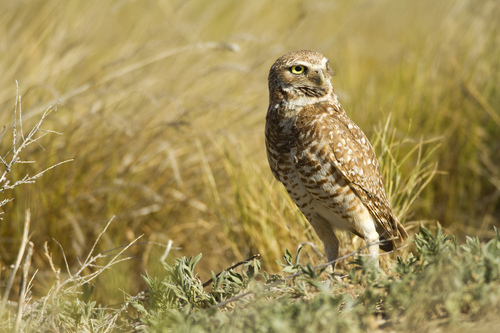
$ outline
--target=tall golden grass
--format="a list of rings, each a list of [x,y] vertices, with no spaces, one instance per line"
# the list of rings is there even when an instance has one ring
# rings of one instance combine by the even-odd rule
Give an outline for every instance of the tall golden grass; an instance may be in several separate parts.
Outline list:
[[[5,206],[0,225],[0,259],[2,279],[10,272],[8,266],[14,261],[22,234],[25,208],[31,208],[31,239],[34,243],[33,269],[38,269],[32,292],[41,294],[53,283],[54,277],[42,249],[46,241],[57,265],[75,270],[112,216],[116,216],[98,245],[98,251],[107,251],[125,245],[142,235],[142,242],[126,250],[137,258],[100,275],[95,282],[98,298],[109,301],[122,299],[117,286],[134,294],[142,288],[141,272],[159,273],[159,259],[168,241],[173,240],[172,256],[204,254],[199,266],[202,277],[256,253],[262,254],[267,269],[272,271],[285,248],[294,249],[301,243],[310,242],[322,248],[311,228],[268,169],[264,146],[263,129],[267,105],[267,71],[276,58],[288,50],[312,48],[328,56],[337,75],[332,80],[346,112],[372,139],[380,158],[392,202],[409,226],[420,220],[439,220],[451,233],[489,237],[500,216],[500,46],[500,7],[495,0],[417,1],[230,1],[40,1],[0,2],[0,125],[5,126],[0,145],[2,157],[10,150],[17,80],[21,89],[24,129],[34,125],[49,105],[58,105],[58,111],[45,120],[43,126],[63,135],[49,135],[25,153],[25,159],[37,160],[35,164],[20,165],[9,174],[15,180],[71,158],[75,160],[47,172],[32,185],[24,185],[2,194],[16,199]],[[343,234],[342,247],[347,252],[363,243]],[[307,259],[318,262],[324,259],[310,249]]]

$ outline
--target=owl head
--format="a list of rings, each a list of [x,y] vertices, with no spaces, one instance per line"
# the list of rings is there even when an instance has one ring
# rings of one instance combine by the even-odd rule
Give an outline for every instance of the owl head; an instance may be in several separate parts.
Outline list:
[[[331,94],[334,90],[330,81],[333,73],[329,65],[329,60],[321,54],[312,50],[301,50],[287,53],[280,57],[271,67],[268,79],[270,95],[271,99],[286,99],[290,100],[307,97],[311,97],[316,98]]]

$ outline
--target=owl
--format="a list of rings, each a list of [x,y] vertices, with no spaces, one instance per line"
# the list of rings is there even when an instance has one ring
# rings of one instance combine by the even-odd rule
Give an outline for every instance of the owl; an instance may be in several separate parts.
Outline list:
[[[310,50],[303,50],[286,53],[271,66],[268,79],[269,91],[269,106],[266,118],[265,136],[268,161],[274,177],[282,183],[293,200],[312,226],[323,243],[328,260],[332,261],[338,258],[339,242],[334,230],[347,230],[364,239],[367,244],[370,259],[378,266],[379,247],[386,252],[396,248],[397,244],[408,238],[407,232],[393,212],[385,191],[376,155],[365,134],[346,114],[338,100],[330,80],[333,74],[327,58],[318,52]]]

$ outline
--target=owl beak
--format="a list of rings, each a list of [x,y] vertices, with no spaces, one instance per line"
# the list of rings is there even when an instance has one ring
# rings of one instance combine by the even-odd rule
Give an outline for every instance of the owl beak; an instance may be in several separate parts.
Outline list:
[[[323,72],[323,70],[318,70],[317,72],[316,81],[320,86],[324,85],[326,80],[325,81],[325,76]]]

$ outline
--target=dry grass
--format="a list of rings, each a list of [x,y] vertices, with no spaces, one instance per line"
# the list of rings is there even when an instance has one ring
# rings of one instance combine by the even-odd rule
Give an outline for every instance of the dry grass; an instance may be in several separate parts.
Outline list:
[[[7,127],[0,143],[1,156],[10,149],[16,91],[15,80],[19,82],[23,101],[24,129],[32,128],[49,105],[58,105],[58,112],[46,120],[43,125],[63,135],[48,136],[25,151],[23,158],[37,160],[35,165],[23,165],[9,174],[12,182],[66,160],[74,160],[44,174],[35,184],[14,189],[6,198],[16,198],[5,205],[0,226],[0,261],[2,282],[10,273],[8,266],[15,260],[21,239],[25,209],[31,208],[31,240],[34,244],[32,269],[38,269],[32,288],[34,296],[45,295],[56,279],[42,249],[47,241],[55,266],[65,267],[64,258],[55,240],[63,247],[69,267],[74,273],[111,216],[117,216],[96,248],[97,253],[128,244],[138,237],[151,244],[138,244],[126,250],[134,259],[101,274],[95,281],[95,298],[107,303],[122,301],[121,287],[134,295],[144,287],[140,274],[147,270],[151,275],[162,274],[159,260],[165,248],[153,244],[173,241],[172,256],[205,254],[198,267],[203,278],[257,252],[263,256],[266,271],[278,270],[276,261],[286,248],[295,249],[301,242],[321,243],[268,169],[264,148],[263,127],[267,104],[267,71],[275,59],[291,49],[315,48],[329,57],[337,74],[333,81],[345,110],[372,139],[381,158],[388,189],[397,211],[410,221],[439,220],[451,233],[493,237],[491,224],[498,224],[500,202],[499,91],[500,74],[499,7],[495,1],[422,1],[410,3],[386,1],[330,2],[283,1],[270,3],[266,1],[131,1],[34,1],[0,2],[0,73],[0,124]],[[363,243],[343,234],[343,250],[346,254]],[[324,260],[308,247],[305,258],[317,263]]]

